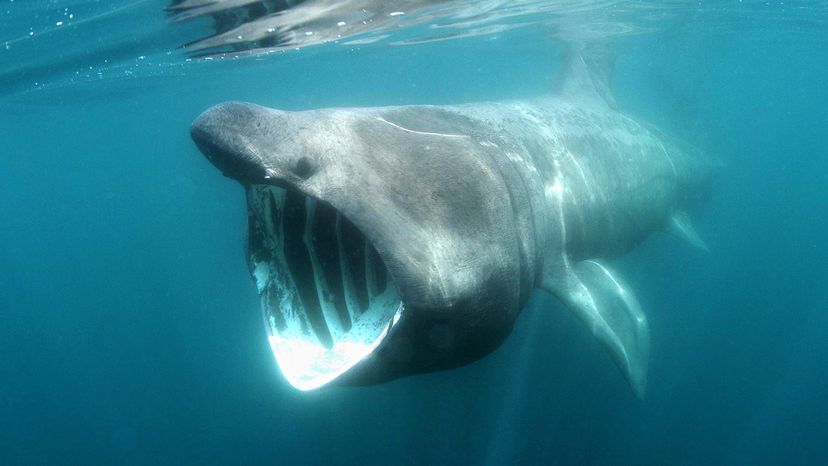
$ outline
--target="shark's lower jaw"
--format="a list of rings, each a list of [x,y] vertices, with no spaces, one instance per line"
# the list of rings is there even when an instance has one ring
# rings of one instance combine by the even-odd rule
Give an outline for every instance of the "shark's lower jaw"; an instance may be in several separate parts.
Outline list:
[[[370,241],[350,221],[328,204],[295,191],[267,185],[253,185],[248,188],[248,259],[259,293],[270,344],[280,369],[290,384],[300,390],[310,390],[326,385],[353,367],[376,349],[401,317],[404,306],[384,263]]]

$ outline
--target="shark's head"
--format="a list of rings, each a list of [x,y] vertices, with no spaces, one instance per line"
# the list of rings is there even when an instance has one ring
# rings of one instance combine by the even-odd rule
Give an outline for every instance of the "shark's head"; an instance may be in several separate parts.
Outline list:
[[[533,264],[528,263],[512,196],[500,170],[464,118],[437,108],[333,109],[287,112],[245,103],[225,103],[209,109],[192,124],[191,134],[198,147],[215,166],[246,188],[249,220],[248,261],[260,295],[271,346],[284,376],[297,389],[308,390],[333,382],[358,384],[379,382],[405,375],[454,367],[481,357],[501,344],[531,286]]]

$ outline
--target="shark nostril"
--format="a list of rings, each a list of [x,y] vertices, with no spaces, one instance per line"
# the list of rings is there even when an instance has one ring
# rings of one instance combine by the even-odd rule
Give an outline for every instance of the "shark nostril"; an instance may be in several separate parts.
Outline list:
[[[294,173],[299,177],[303,179],[307,179],[315,172],[315,168],[311,160],[307,157],[303,156],[298,159],[295,165],[294,169]]]

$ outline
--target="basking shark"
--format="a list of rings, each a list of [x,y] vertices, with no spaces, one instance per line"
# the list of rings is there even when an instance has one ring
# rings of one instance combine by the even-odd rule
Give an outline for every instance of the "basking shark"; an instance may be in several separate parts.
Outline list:
[[[652,231],[671,230],[704,248],[686,214],[706,193],[712,171],[709,159],[672,137],[617,110],[608,85],[608,59],[578,49],[568,54],[557,91],[535,99],[442,106],[400,106],[369,108],[331,108],[292,112],[239,102],[222,103],[207,110],[192,123],[191,134],[197,146],[215,166],[246,189],[248,216],[248,262],[257,286],[272,349],[286,381],[303,391],[331,384],[373,384],[412,374],[452,368],[475,361],[497,348],[509,334],[516,318],[535,287],[550,292],[574,312],[606,349],[638,396],[645,394],[649,351],[648,322],[630,286],[604,261],[631,249]]]

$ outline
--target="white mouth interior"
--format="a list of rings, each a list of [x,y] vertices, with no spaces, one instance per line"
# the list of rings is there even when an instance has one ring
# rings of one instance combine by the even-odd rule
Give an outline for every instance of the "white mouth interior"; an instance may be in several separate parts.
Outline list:
[[[253,185],[248,190],[249,228],[248,251],[251,268],[257,284],[271,347],[282,372],[290,384],[301,390],[310,390],[325,385],[345,372],[371,353],[385,338],[401,316],[403,304],[383,262],[371,243],[353,224],[329,205],[300,193],[266,185]]]

